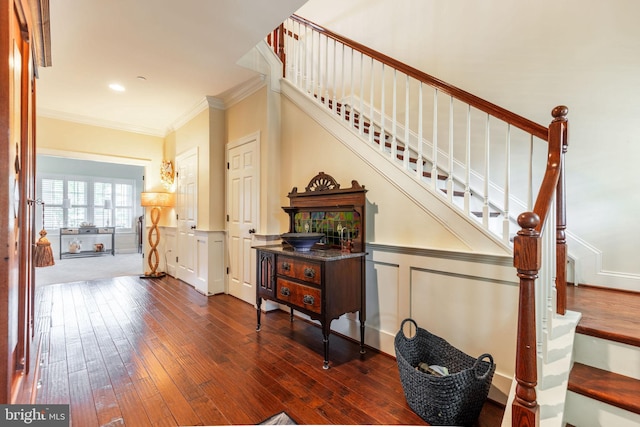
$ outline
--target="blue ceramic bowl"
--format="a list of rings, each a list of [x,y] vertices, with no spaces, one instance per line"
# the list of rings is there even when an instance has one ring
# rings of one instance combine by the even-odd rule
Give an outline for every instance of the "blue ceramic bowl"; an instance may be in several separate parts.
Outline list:
[[[324,237],[323,233],[310,233],[285,233],[281,235],[281,239],[294,248],[295,251],[303,252],[310,251],[313,245],[317,243]]]

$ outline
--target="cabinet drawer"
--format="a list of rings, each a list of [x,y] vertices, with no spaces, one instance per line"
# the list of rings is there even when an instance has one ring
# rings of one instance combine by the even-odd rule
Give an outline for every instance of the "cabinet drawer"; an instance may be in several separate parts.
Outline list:
[[[320,289],[295,283],[282,278],[277,278],[277,298],[282,301],[286,301],[294,305],[316,313],[321,313],[321,299],[322,293]]]
[[[321,270],[321,264],[305,260],[280,256],[282,257],[278,257],[277,266],[277,274],[320,285],[322,283]]]

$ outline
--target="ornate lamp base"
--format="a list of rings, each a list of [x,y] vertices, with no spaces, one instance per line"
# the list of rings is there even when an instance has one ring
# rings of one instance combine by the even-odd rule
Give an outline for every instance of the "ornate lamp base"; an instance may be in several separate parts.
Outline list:
[[[159,263],[159,256],[157,248],[160,238],[160,232],[158,227],[158,223],[160,218],[160,208],[154,206],[151,211],[151,217],[152,225],[148,233],[148,240],[150,247],[149,255],[147,260],[150,270],[140,277],[143,278],[157,278],[165,276],[166,273],[157,271]]]
[[[164,272],[157,272],[153,273],[149,272],[145,272],[145,273],[146,274],[138,276],[141,278],[160,278],[166,276],[166,273]]]

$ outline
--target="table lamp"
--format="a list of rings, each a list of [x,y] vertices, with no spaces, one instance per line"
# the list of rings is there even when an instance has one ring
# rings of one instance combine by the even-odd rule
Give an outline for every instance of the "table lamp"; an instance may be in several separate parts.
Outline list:
[[[105,213],[106,221],[106,225],[108,228],[110,224],[111,210],[113,207],[111,199],[105,199],[104,201],[103,210],[109,211],[106,215]]]
[[[141,205],[144,207],[152,207],[150,215],[152,225],[148,233],[148,240],[150,247],[149,254],[147,259],[150,270],[140,277],[147,278],[154,278],[163,277],[166,273],[157,271],[159,263],[159,257],[157,247],[160,241],[160,232],[158,226],[162,207],[170,207],[174,206],[175,194],[163,192],[143,192],[141,195]]]

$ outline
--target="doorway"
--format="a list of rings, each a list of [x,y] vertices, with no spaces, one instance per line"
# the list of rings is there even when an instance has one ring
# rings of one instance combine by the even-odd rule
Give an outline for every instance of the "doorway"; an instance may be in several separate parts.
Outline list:
[[[143,188],[144,166],[135,164],[125,164],[114,162],[98,161],[53,155],[39,154],[36,160],[36,198],[44,202],[44,214],[36,215],[36,230],[45,229],[53,251],[55,266],[35,269],[35,282],[37,286],[47,284],[87,280],[126,275],[138,275],[142,273],[144,259],[138,248],[141,232],[138,226],[138,218],[144,213],[140,204],[140,193]],[[60,229],[78,229],[84,225],[98,227],[114,227],[113,242],[110,234],[95,234],[75,239],[84,253],[77,256],[60,256],[69,251],[69,244],[75,240],[67,235],[62,239]],[[104,253],[90,253],[96,244],[103,244]],[[115,251],[115,256],[110,255],[112,247]]]

